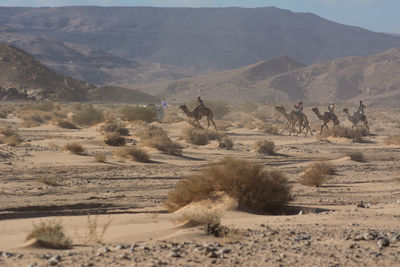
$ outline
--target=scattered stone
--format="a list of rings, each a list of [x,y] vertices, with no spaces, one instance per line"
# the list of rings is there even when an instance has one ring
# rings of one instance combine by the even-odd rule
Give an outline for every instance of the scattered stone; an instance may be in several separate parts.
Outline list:
[[[179,250],[172,250],[169,255],[171,257],[178,258],[182,257]]]
[[[396,234],[394,235],[393,235],[391,239],[392,239],[393,242],[400,241],[400,235]]]
[[[376,243],[376,245],[380,248],[384,247],[388,247],[390,245],[390,241],[387,238],[383,237],[379,237]]]
[[[13,254],[6,252],[2,252],[2,256],[5,258],[10,258],[14,255]]]
[[[116,250],[122,250],[127,248],[125,246],[120,244],[121,245],[117,245],[116,248]]]
[[[371,232],[365,232],[367,233],[363,233],[362,236],[363,239],[368,241],[369,240],[375,240],[377,236],[375,233]]]
[[[98,251],[98,253],[102,253],[103,254],[111,252],[109,251],[111,250],[105,247],[102,248],[101,247]]]
[[[365,206],[363,202],[364,201],[360,201],[357,205],[358,208],[365,208]]]

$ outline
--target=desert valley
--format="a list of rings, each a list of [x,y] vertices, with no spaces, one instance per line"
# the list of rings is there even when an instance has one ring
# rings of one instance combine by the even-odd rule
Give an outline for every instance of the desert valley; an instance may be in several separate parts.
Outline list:
[[[98,7],[23,8],[0,7],[0,207],[0,266],[353,266],[397,266],[400,261],[400,37],[338,24],[309,13],[296,13],[276,8],[132,8]],[[301,114],[292,110],[300,100],[305,104]],[[364,112],[356,112],[361,99],[366,107]],[[334,114],[326,111],[335,103]],[[325,120],[328,128],[321,128]]]

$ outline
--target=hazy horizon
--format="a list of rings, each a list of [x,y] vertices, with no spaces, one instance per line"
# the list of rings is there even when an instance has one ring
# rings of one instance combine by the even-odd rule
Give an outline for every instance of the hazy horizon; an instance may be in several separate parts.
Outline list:
[[[141,6],[164,7],[238,7],[249,8],[273,6],[278,8],[290,10],[294,12],[310,12],[329,20],[348,25],[361,27],[372,31],[388,33],[400,33],[400,16],[396,15],[400,7],[400,1],[396,0],[304,0],[300,1],[288,0],[253,0],[249,1],[241,0],[141,0],[63,0],[56,1],[50,0],[34,0],[30,1],[20,0],[0,0],[0,7],[10,6],[21,7],[46,7],[69,6]]]

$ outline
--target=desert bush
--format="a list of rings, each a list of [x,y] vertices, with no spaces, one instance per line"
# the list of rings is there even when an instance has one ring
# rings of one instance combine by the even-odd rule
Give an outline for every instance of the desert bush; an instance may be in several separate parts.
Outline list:
[[[183,139],[187,142],[196,145],[204,145],[208,144],[210,140],[222,140],[222,138],[226,136],[225,135],[214,131],[210,131],[202,128],[191,126],[184,129],[183,130],[182,135],[183,133]]]
[[[266,133],[274,134],[275,135],[279,133],[278,127],[275,125],[268,123],[263,123],[262,125],[261,123],[260,130],[261,130]]]
[[[384,140],[384,144],[387,145],[400,145],[400,135],[393,135],[388,137]]]
[[[157,120],[156,112],[156,108],[153,106],[124,106],[120,111],[122,119],[126,120],[127,121],[142,121],[147,122],[149,123]]]
[[[78,127],[72,122],[68,120],[65,120],[59,119],[55,121],[55,123],[58,127],[68,129],[78,129]]]
[[[359,162],[365,162],[365,158],[363,153],[359,151],[355,151],[347,153],[347,156],[349,156],[351,160]]]
[[[222,213],[220,210],[212,209],[208,207],[200,208],[201,207],[198,208],[189,210],[182,212],[177,220],[179,222],[185,222],[185,225],[190,226],[194,226],[211,224],[212,223],[216,224],[221,222]]]
[[[317,187],[321,185],[326,181],[327,175],[332,175],[335,173],[335,169],[332,164],[322,161],[320,162],[315,162],[310,164],[300,178],[299,182],[304,185]]]
[[[0,110],[0,118],[3,119],[7,119],[8,113],[4,110]]]
[[[69,151],[71,153],[80,155],[84,154],[86,150],[85,149],[81,144],[77,143],[69,143],[65,145],[64,148],[65,151]]]
[[[120,148],[115,150],[113,154],[117,157],[124,159],[128,159],[133,160],[140,162],[148,162],[150,161],[150,157],[147,152],[141,149],[134,147],[122,147]]]
[[[101,122],[105,120],[104,119],[103,111],[95,108],[91,105],[87,105],[79,111],[74,115],[73,114],[72,120],[76,123],[80,125],[92,126]]]
[[[111,225],[112,219],[109,217],[105,223],[100,228],[100,224],[98,219],[98,215],[92,216],[88,215],[87,218],[87,243],[95,242],[96,243],[102,243],[105,234],[110,225]]]
[[[117,133],[113,133],[109,134],[104,137],[104,141],[107,145],[114,146],[122,146],[126,144],[126,139],[122,136],[121,136]]]
[[[146,145],[157,149],[168,154],[175,155],[182,155],[182,148],[178,143],[174,142],[170,139],[165,131],[161,128],[154,126],[152,126],[145,129],[140,135],[142,142]]]
[[[0,134],[4,135],[2,136],[0,136],[0,142],[8,145],[13,146],[19,145],[23,141],[19,134],[9,125],[3,126],[5,127],[0,128]]]
[[[55,103],[49,100],[44,100],[42,101],[36,101],[28,102],[23,105],[22,109],[29,110],[49,111],[53,111],[56,107]]]
[[[94,158],[96,162],[100,162],[102,163],[106,162],[106,153],[102,152],[97,152],[95,153],[94,154]]]
[[[353,142],[361,142],[363,141],[363,137],[367,135],[368,134],[368,130],[367,129],[363,127],[359,127],[351,128],[339,126],[340,127],[336,127],[332,132],[331,130],[331,135],[335,137],[341,137],[348,138],[353,140]]]
[[[122,136],[128,136],[129,134],[129,130],[121,125],[121,124],[114,122],[109,122],[104,125],[100,127],[100,132],[103,133],[116,133]]]
[[[234,144],[233,143],[232,139],[226,136],[224,137],[220,140],[219,141],[219,147],[221,148],[232,149]]]
[[[45,177],[41,177],[36,179],[37,181],[38,182],[48,185],[54,186],[57,185],[58,181],[58,179],[54,177],[48,176],[43,176]]]
[[[210,164],[209,168],[196,175],[190,177],[179,182],[174,190],[169,193],[165,205],[169,211],[174,211],[192,202],[208,199],[217,192],[224,192],[238,202],[239,207],[249,209],[256,211],[273,212],[278,211],[289,202],[292,198],[290,193],[291,189],[287,178],[279,171],[273,171],[265,170],[261,164],[254,162],[241,159],[225,158],[217,163]]]
[[[254,150],[258,153],[273,155],[275,154],[275,145],[273,141],[265,140],[258,140],[254,145]]]
[[[47,222],[42,222],[36,226],[34,223],[32,232],[26,237],[26,240],[36,239],[38,245],[46,248],[63,249],[72,248],[72,241],[69,237],[65,235],[63,228],[61,224],[54,221],[49,221]]]

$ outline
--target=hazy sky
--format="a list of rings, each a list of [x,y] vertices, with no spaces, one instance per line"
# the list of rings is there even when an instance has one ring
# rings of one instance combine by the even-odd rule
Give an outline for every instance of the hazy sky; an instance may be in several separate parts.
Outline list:
[[[224,7],[228,6],[251,7],[257,7],[274,6],[300,12],[310,12],[331,20],[344,24],[363,27],[374,31],[400,33],[400,0],[0,0],[0,6],[32,6],[36,7],[45,6],[91,5],[108,6],[146,6],[169,7]]]

